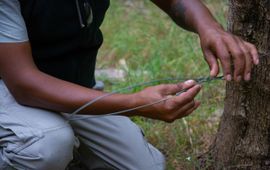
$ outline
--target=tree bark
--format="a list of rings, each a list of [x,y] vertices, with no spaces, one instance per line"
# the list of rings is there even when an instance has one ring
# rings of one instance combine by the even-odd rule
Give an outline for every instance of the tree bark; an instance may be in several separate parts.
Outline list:
[[[262,170],[270,170],[270,0],[229,0],[229,20],[228,25],[229,31],[256,45],[260,54],[260,65],[253,68],[252,76],[252,80],[249,82],[236,83],[232,82],[226,84],[226,91],[225,106],[218,132],[212,145],[209,151],[211,160],[212,160],[211,165],[206,169],[239,169]]]

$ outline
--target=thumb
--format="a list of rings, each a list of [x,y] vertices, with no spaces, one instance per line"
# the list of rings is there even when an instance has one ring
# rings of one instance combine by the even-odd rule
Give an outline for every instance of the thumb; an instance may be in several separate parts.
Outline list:
[[[167,89],[166,90],[167,94],[173,95],[181,91],[181,90],[188,89],[194,86],[195,84],[196,86],[196,81],[192,80],[188,80],[182,83],[179,83],[175,84],[167,85]]]
[[[209,66],[210,70],[210,76],[213,77],[217,76],[219,72],[219,66],[217,60],[217,59],[213,53],[211,51],[207,49],[208,50],[204,50],[205,59]]]

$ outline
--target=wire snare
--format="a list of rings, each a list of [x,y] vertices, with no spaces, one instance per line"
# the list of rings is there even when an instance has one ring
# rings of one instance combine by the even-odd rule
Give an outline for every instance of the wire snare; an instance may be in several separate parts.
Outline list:
[[[72,121],[81,120],[85,119],[102,117],[106,116],[117,115],[133,111],[148,107],[155,105],[168,100],[174,97],[178,96],[183,93],[187,91],[189,89],[184,89],[178,92],[173,96],[169,96],[165,98],[158,100],[148,104],[143,105],[128,109],[120,111],[110,113],[101,115],[90,115],[86,117],[72,118],[73,117],[81,111],[86,108],[100,100],[106,97],[110,96],[114,94],[119,93],[126,90],[130,90],[135,88],[138,87],[150,85],[156,83],[167,81],[177,80],[181,81],[186,80],[188,79],[167,78],[165,79],[154,80],[152,81],[146,82],[123,88],[112,92],[98,97],[93,100],[90,101],[79,108],[72,113],[71,114],[68,119],[68,121]],[[216,80],[224,80],[224,76],[218,76],[218,77],[211,78],[213,77],[203,77],[195,79],[194,80],[199,84],[209,83]]]
[[[183,93],[187,91],[189,89],[184,89],[176,93],[175,95],[166,97],[166,98],[147,104],[143,105],[137,107],[124,110],[106,114],[100,115],[89,115],[82,117],[75,117],[74,119],[74,116],[84,109],[90,106],[96,102],[104,98],[112,95],[118,93],[128,90],[131,90],[137,87],[142,87],[155,84],[156,83],[158,83],[170,81],[185,81],[189,79],[177,78],[166,78],[164,79],[159,79],[141,83],[137,84],[127,87],[113,91],[104,95],[98,97],[88,102],[76,110],[68,116],[65,124],[63,126],[63,124],[53,127],[45,129],[44,128],[44,132],[54,131],[55,130],[68,126],[71,121],[82,120],[84,120],[92,118],[97,118],[106,116],[117,115],[129,112],[148,107],[166,101]],[[209,77],[203,77],[195,79],[194,80],[199,84],[209,83],[216,80],[224,80],[223,76],[213,78]]]

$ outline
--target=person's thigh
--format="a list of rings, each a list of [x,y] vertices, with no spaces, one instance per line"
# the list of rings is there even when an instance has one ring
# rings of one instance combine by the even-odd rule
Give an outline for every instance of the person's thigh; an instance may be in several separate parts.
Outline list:
[[[86,146],[84,150],[84,156],[87,149],[89,150],[90,155],[92,151],[93,153],[114,167],[114,169],[118,169],[125,170],[123,169],[136,170],[160,170],[165,168],[165,163],[163,155],[154,147],[146,141],[142,132],[140,128],[135,124],[127,117],[121,116],[104,116],[106,117],[93,118],[81,120],[72,121],[70,122],[76,134],[79,138],[82,143]],[[89,156],[93,159],[88,161],[90,167],[97,168],[103,168],[104,164],[94,164],[95,160],[93,156]],[[77,115],[72,118],[87,118],[87,116]]]
[[[63,170],[71,160],[72,158],[74,142],[74,137],[73,130],[63,117],[56,113],[40,109],[22,106],[17,103],[7,89],[2,81],[0,81],[0,169],[13,169],[11,168],[26,170],[24,169],[55,170]]]

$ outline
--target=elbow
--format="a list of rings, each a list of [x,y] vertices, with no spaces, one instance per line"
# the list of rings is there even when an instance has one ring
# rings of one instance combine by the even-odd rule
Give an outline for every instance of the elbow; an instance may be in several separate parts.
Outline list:
[[[28,97],[24,97],[26,96],[21,94],[18,94],[14,95],[14,98],[18,104],[26,106],[32,106],[32,104],[30,103],[32,103],[30,99]]]
[[[33,106],[37,94],[38,86],[40,81],[37,80],[38,77],[40,77],[40,72],[36,69],[31,67],[29,68],[23,68],[18,70],[14,70],[3,72],[2,71],[1,76],[5,84],[12,96],[15,100],[18,103],[22,105]]]
[[[31,95],[31,90],[29,90],[29,88],[22,86],[17,86],[13,88],[10,91],[15,100],[18,104],[27,106],[31,106],[33,102],[32,99],[34,97],[30,97],[34,95],[32,93]]]
[[[11,94],[17,103],[22,104],[20,105],[32,106],[33,104],[35,92],[35,84],[30,81],[24,81],[16,80],[18,81],[6,82],[7,87],[9,90]]]

